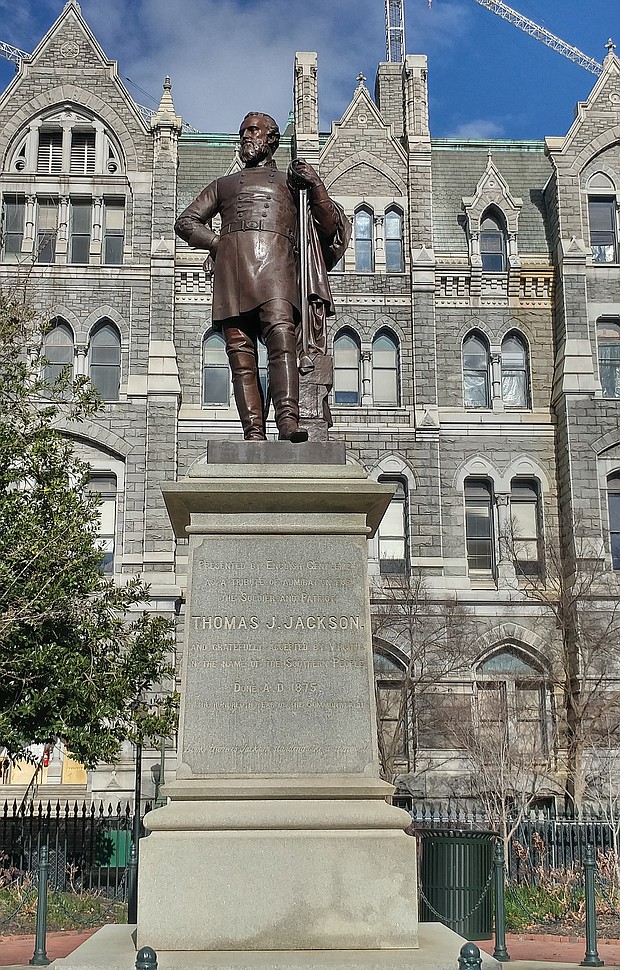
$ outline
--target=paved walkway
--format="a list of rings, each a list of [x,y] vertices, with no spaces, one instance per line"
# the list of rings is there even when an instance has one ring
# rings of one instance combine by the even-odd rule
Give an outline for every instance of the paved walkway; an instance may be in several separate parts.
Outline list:
[[[507,949],[511,959],[507,966],[517,970],[567,970],[579,965],[585,956],[585,941],[573,938],[544,935],[513,935],[507,934]],[[34,951],[34,935],[0,937],[0,966],[6,970],[30,970],[29,963]],[[85,931],[71,931],[48,934],[46,946],[48,959],[53,960],[69,955],[96,930],[90,929]],[[598,942],[598,954],[608,970],[620,969],[620,940]],[[479,948],[492,956],[494,946],[493,939],[478,942]]]

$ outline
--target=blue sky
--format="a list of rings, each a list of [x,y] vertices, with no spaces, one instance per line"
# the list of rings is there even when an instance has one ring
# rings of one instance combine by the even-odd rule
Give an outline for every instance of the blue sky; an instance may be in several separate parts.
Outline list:
[[[341,116],[351,98],[360,70],[373,91],[377,63],[385,57],[384,0],[182,0],[80,0],[83,13],[109,58],[117,59],[121,73],[134,99],[149,104],[148,94],[158,100],[164,75],[171,74],[176,110],[198,130],[233,132],[248,109],[266,110],[284,124],[291,106],[292,68],[295,50],[315,50],[319,56],[319,92],[322,130]],[[435,137],[539,138],[566,133],[572,121],[575,103],[586,98],[596,77],[471,0],[433,0],[430,10],[426,0],[405,0],[406,52],[428,55],[431,129]],[[609,35],[616,40],[620,53],[620,0],[511,0],[511,6],[601,62]],[[0,41],[31,51],[61,11],[65,0],[0,0]],[[0,59],[0,88],[13,77],[13,65]]]

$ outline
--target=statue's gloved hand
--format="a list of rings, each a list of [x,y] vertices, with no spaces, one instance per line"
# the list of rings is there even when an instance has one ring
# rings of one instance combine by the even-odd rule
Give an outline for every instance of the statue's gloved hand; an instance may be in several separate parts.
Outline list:
[[[287,174],[287,181],[289,188],[297,190],[304,189],[313,189],[323,185],[319,175],[311,165],[303,159],[295,159],[290,163]]]

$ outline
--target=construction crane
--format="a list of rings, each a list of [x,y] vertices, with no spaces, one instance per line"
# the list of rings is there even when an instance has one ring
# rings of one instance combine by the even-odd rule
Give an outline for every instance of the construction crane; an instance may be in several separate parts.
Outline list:
[[[548,46],[595,75],[600,75],[602,71],[602,65],[597,61],[518,12],[500,0],[474,0],[479,4]],[[613,48],[611,39],[607,45],[609,50]]]
[[[388,62],[403,63],[405,58],[404,11],[403,0],[385,0],[386,38],[386,56]]]
[[[21,61],[25,58],[31,57],[29,53],[0,40],[0,57],[15,64],[17,69]],[[157,109],[147,107],[134,101],[135,106],[150,125],[152,117],[156,114]],[[199,131],[184,121],[183,126],[183,131],[191,133],[197,133]]]

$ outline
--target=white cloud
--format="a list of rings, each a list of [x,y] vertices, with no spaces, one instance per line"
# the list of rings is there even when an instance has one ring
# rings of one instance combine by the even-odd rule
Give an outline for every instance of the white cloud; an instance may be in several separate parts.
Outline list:
[[[173,7],[169,0],[107,0],[82,0],[82,11],[108,55],[120,61],[120,73],[128,77],[158,98],[164,75],[171,74],[176,109],[193,125],[205,131],[234,131],[249,108],[268,111],[284,126],[292,103],[293,62],[296,49],[318,51],[320,101],[323,118],[339,117],[352,96],[358,72],[373,64],[369,85],[373,84],[375,63],[384,56],[383,5],[377,0],[316,0],[310,5],[288,0],[266,0],[260,4],[243,0],[176,0]],[[129,87],[138,101],[141,96]]]
[[[447,133],[446,137],[458,139],[490,139],[502,137],[504,131],[502,126],[491,120],[479,119],[462,123],[453,130]]]

